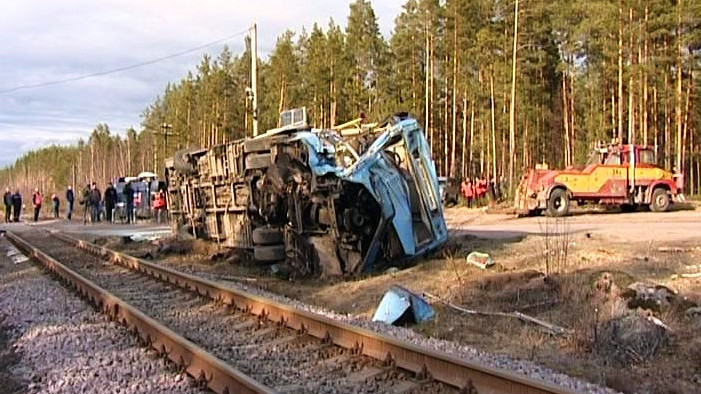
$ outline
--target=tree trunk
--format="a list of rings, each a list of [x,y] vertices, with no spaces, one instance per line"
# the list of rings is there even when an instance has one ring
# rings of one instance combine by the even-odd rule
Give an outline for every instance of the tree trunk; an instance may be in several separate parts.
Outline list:
[[[635,124],[634,101],[634,97],[633,74],[632,70],[633,62],[633,49],[634,45],[633,34],[634,30],[632,29],[633,21],[633,9],[629,7],[629,22],[631,27],[630,32],[628,50],[629,48],[628,59],[629,70],[628,89],[628,126],[627,141],[630,145],[635,143]]]
[[[664,128],[664,138],[665,164],[665,168],[669,169],[672,165],[671,158],[671,149],[672,145],[671,138],[671,129],[669,109],[669,94],[668,96],[669,86],[668,73],[664,71],[664,91],[665,95],[664,100],[664,117],[665,121]],[[671,72],[671,69],[668,70]]]
[[[425,31],[425,82],[424,86],[425,94],[425,108],[424,115],[425,131],[429,140],[429,146],[431,147],[431,151],[433,154],[432,147],[431,121],[430,116],[430,100],[429,95],[430,91],[429,86],[430,70],[430,51],[429,42],[428,27],[426,24]]]
[[[467,174],[471,179],[473,175],[473,164],[472,166],[473,159],[473,149],[475,125],[475,103],[473,98],[471,105],[470,128],[470,135],[469,158],[469,165]]]
[[[497,171],[496,166],[496,129],[495,110],[494,87],[494,72],[493,65],[490,69],[490,89],[491,111],[491,132],[492,158],[491,169],[495,179]]]
[[[683,130],[682,117],[682,53],[681,20],[681,8],[682,0],[677,1],[677,26],[676,30],[677,46],[677,56],[676,63],[677,79],[676,77],[675,115],[677,131],[676,158],[676,168],[678,171],[682,171],[682,158],[683,154],[682,135]]]
[[[644,14],[644,30],[643,34],[644,40],[642,55],[642,106],[641,110],[642,120],[643,144],[648,146],[648,131],[649,127],[648,122],[649,121],[648,116],[649,112],[648,107],[648,74],[647,70],[648,54],[648,33],[647,35],[649,12],[648,7],[646,4]]]
[[[457,120],[457,94],[458,64],[457,41],[458,32],[457,17],[457,8],[454,8],[454,17],[455,23],[453,41],[453,73],[452,97],[452,135],[451,158],[449,175],[451,178],[455,177],[456,163],[456,152]],[[464,105],[461,111],[465,112],[466,110]],[[464,150],[464,143],[463,145],[463,152]]]
[[[517,61],[518,39],[518,28],[519,0],[515,0],[514,7],[514,26],[513,41],[512,64],[512,71],[511,92],[509,112],[509,153],[510,157],[509,164],[509,195],[513,195],[514,173],[515,149],[516,112]]]
[[[623,56],[623,1],[619,0],[619,16],[618,47],[618,95],[617,99],[618,105],[618,134],[617,139],[622,142],[623,130]]]
[[[461,179],[465,179],[466,175],[466,167],[467,169],[466,160],[466,153],[467,145],[466,147],[467,123],[467,98],[463,95],[462,128],[462,137],[461,168]],[[470,155],[470,161],[472,160],[471,153]],[[474,104],[470,103],[471,107]],[[471,151],[471,145],[470,147],[470,153]],[[472,143],[472,140],[469,141]]]
[[[564,151],[564,162],[565,166],[571,165],[571,146],[569,124],[569,107],[567,95],[567,78],[565,73],[562,78],[562,88],[563,110],[564,142],[565,140]]]

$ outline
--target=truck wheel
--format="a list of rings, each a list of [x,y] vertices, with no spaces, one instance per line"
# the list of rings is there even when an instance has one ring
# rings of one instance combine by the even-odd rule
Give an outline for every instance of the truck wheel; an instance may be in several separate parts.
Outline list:
[[[245,158],[245,169],[248,170],[262,169],[266,168],[272,164],[272,154],[268,153],[254,153],[248,154]]]
[[[265,227],[255,228],[252,232],[252,239],[254,244],[259,245],[272,245],[279,244],[283,243],[283,234],[281,230],[277,228]]]
[[[255,246],[253,250],[254,254],[254,260],[261,262],[271,262],[285,260],[286,256],[285,245],[280,244],[278,245],[261,245]]]
[[[558,188],[552,191],[547,203],[547,213],[549,216],[558,217],[564,216],[568,213],[570,200],[566,190]]]
[[[652,201],[650,205],[650,209],[655,212],[665,212],[669,209],[670,203],[670,199],[668,191],[662,188],[658,188],[653,191],[652,197]]]

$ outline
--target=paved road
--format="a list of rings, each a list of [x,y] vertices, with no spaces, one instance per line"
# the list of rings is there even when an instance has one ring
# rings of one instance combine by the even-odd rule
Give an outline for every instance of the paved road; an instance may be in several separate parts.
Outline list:
[[[479,211],[459,208],[446,211],[446,219],[451,230],[474,235],[479,237],[497,239],[511,238],[531,234],[555,233],[560,231],[585,232],[611,238],[612,241],[656,241],[667,242],[697,240],[701,241],[701,211],[688,210],[664,213],[643,212],[629,213],[590,213],[559,219],[544,217],[517,218],[513,215],[489,214]]]

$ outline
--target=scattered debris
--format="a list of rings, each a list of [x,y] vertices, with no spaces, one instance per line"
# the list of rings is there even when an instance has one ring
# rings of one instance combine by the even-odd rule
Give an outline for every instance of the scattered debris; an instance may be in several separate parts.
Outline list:
[[[191,252],[193,248],[193,241],[186,241],[171,237],[172,238],[161,239],[154,241],[154,245],[156,248],[155,252],[161,254],[186,254]]]
[[[432,319],[435,315],[433,308],[420,296],[403,287],[393,284],[383,297],[372,320],[379,321],[394,325],[401,325],[419,323]]]
[[[691,323],[696,329],[701,330],[701,306],[696,306],[687,309],[684,314],[691,322]]]
[[[679,253],[689,252],[700,251],[701,247],[689,247],[685,248],[679,247],[671,247],[663,246],[658,248],[659,253],[660,252]]]
[[[689,274],[675,274],[671,276],[671,279],[688,278],[701,278],[701,272],[697,273]]]
[[[170,235],[172,231],[167,230],[165,231],[148,231],[138,232],[133,234],[129,237],[132,241],[136,242],[151,241],[155,241]]]
[[[385,274],[393,274],[399,272],[399,269],[396,267],[389,267],[385,272]]]
[[[26,255],[20,254],[12,257],[12,260],[14,264],[19,264],[30,260],[29,259]]]
[[[19,264],[25,262],[29,260],[30,259],[17,249],[13,247],[9,247],[6,254],[12,261],[15,264]]]
[[[661,285],[641,282],[636,282],[631,284],[622,292],[621,296],[628,300],[628,307],[632,309],[639,308],[649,309],[658,312],[669,308],[677,294],[677,292]]]
[[[233,248],[222,248],[210,254],[207,258],[212,261],[217,261],[226,260],[233,256],[234,252]]]
[[[285,279],[285,280],[289,279],[293,271],[292,267],[291,267],[287,264],[274,264],[270,266],[270,271],[272,275],[280,279]]]
[[[494,261],[489,254],[473,251],[468,255],[466,259],[467,263],[477,266],[478,268],[485,269],[490,267],[494,265]]]
[[[636,312],[612,319],[604,323],[596,345],[598,352],[611,358],[622,365],[642,362],[654,356],[660,348],[667,342],[669,329],[666,325],[654,317],[651,311],[641,309]]]
[[[695,307],[688,308],[685,312],[685,315],[689,317],[701,317],[701,307],[697,306]]]
[[[236,276],[226,275],[222,275],[218,276],[219,281],[220,280],[236,282],[255,282],[259,280],[257,278],[249,277]]]
[[[435,299],[443,303],[452,309],[459,311],[466,314],[488,316],[496,316],[516,318],[522,321],[533,323],[543,328],[552,335],[573,335],[574,330],[569,329],[552,324],[536,318],[517,311],[511,312],[494,312],[474,310],[465,308],[451,303],[438,296],[428,293],[424,293],[425,296]]]

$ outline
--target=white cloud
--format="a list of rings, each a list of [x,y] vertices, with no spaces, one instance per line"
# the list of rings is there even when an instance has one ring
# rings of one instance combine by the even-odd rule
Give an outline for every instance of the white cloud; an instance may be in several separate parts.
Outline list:
[[[74,77],[112,69],[157,58],[198,46],[246,30],[255,20],[259,30],[259,46],[263,53],[273,47],[277,37],[288,29],[298,32],[315,22],[325,27],[331,17],[338,24],[345,25],[350,2],[315,0],[277,0],[243,1],[205,0],[197,2],[178,0],[105,0],[101,1],[71,0],[53,1],[25,0],[21,1],[3,1],[0,18],[0,90]],[[128,126],[139,126],[141,112],[163,89],[166,83],[180,80],[188,70],[195,68],[205,50],[145,67],[76,82],[0,94],[0,166],[10,164],[23,152],[53,143],[68,144],[87,136],[97,123],[106,122],[113,131],[123,132]],[[383,33],[388,36],[404,0],[377,0],[372,2]],[[243,35],[226,42],[235,54],[243,50]],[[215,55],[222,49],[220,44],[205,51]]]

